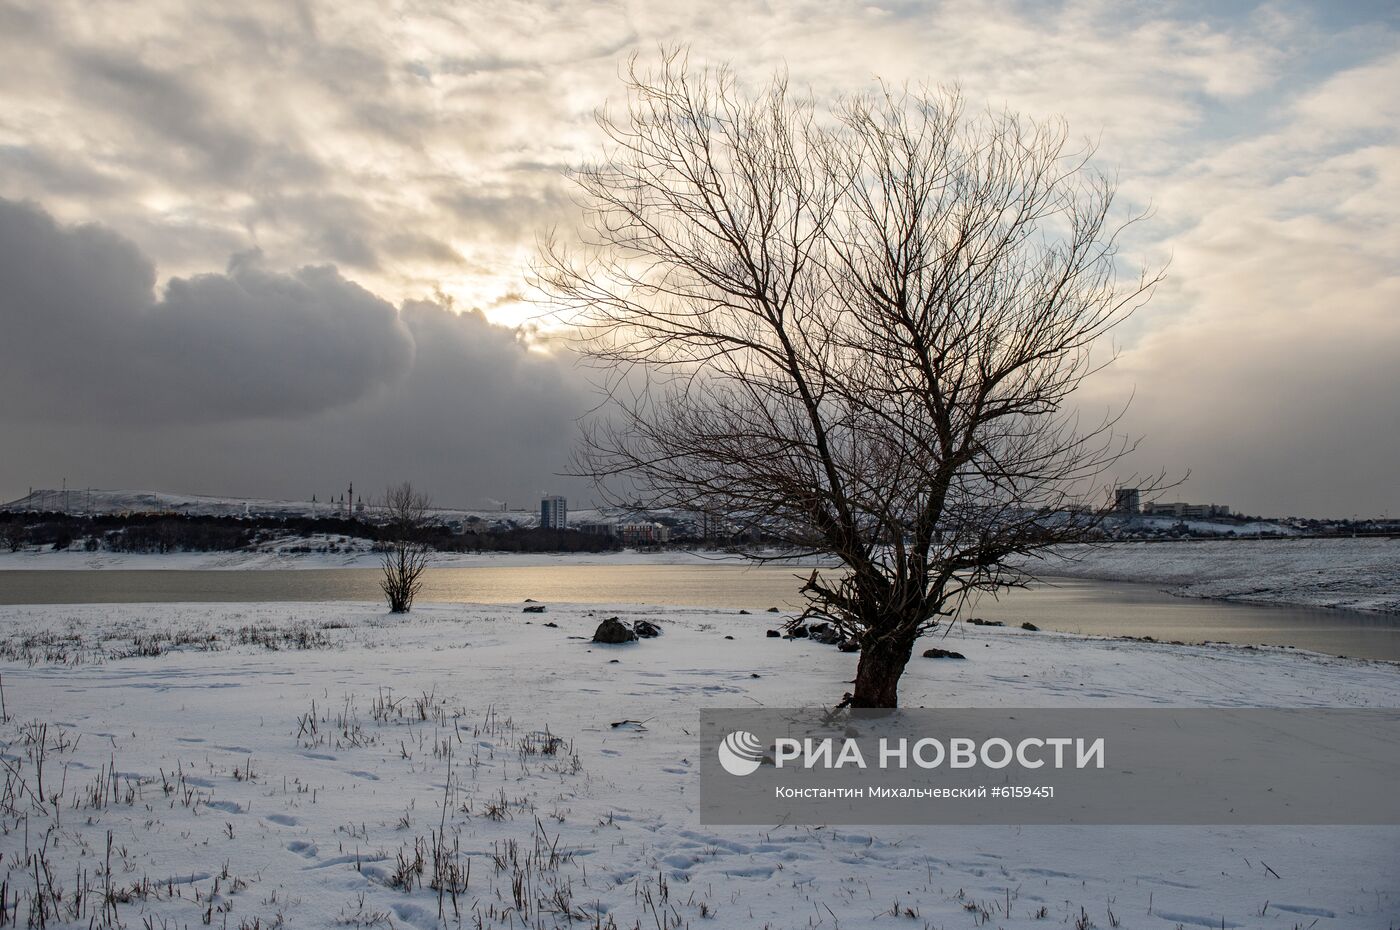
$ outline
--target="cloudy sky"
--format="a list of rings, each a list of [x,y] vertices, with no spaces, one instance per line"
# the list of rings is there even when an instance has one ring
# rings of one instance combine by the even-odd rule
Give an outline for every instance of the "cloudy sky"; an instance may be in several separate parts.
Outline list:
[[[1170,259],[1169,277],[1149,307],[1120,332],[1121,361],[1086,388],[1086,405],[1134,395],[1127,430],[1145,436],[1135,466],[1192,474],[1179,496],[1263,514],[1400,515],[1400,64],[1400,8],[1388,0],[1339,3],[887,2],[412,2],[124,3],[0,0],[0,399],[0,500],[59,484],[295,498],[411,477],[446,505],[525,502],[544,489],[587,492],[559,477],[590,387],[565,353],[531,348],[524,276],[537,233],[574,216],[564,169],[599,144],[590,113],[619,91],[618,62],[675,41],[758,78],[780,65],[819,96],[868,87],[873,78],[960,83],[968,98],[1043,116],[1058,113],[1099,146],[1099,165],[1119,175],[1123,202],[1156,210],[1126,249],[1150,264]]]

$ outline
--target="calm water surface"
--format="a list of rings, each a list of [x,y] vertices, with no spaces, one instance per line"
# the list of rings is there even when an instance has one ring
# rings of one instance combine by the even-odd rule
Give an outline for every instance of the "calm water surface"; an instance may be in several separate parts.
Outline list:
[[[1016,625],[1028,620],[1045,629],[1099,635],[1149,635],[1158,639],[1284,645],[1331,654],[1400,661],[1400,617],[1356,611],[1254,606],[1173,597],[1146,585],[1064,579],[982,601],[972,613]],[[615,604],[632,603],[751,609],[756,612],[775,606],[788,610],[802,605],[797,590],[810,569],[773,566],[709,565],[551,565],[545,566],[438,568],[427,571],[421,600],[437,602],[516,603],[530,597],[542,601]],[[380,600],[377,569],[219,571],[39,570],[0,571],[0,604]]]

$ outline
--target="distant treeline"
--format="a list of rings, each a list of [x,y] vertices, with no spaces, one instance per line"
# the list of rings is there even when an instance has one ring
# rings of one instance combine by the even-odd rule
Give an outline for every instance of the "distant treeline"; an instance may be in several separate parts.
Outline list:
[[[350,537],[380,543],[388,539],[388,530],[373,524],[345,518],[208,516],[175,514],[99,515],[88,516],[59,513],[19,513],[0,511],[0,545],[13,552],[31,546],[63,550],[77,547],[89,551],[148,553],[231,551],[283,539],[321,535]],[[440,551],[575,552],[597,552],[618,548],[618,542],[610,537],[573,531],[535,528],[469,528],[461,533],[448,526],[430,525],[421,529],[422,540]],[[307,542],[298,548],[303,552],[319,548]]]
[[[444,551],[564,552],[601,552],[620,548],[619,542],[612,537],[569,530],[534,528],[518,528],[496,532],[480,530],[455,533],[446,528],[438,527],[439,532],[429,536],[428,541],[434,548]]]

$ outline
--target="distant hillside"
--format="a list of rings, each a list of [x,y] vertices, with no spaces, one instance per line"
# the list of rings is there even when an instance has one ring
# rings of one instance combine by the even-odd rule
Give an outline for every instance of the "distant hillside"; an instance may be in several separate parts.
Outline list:
[[[1111,517],[1105,521],[1104,528],[1108,535],[1134,538],[1177,535],[1183,532],[1195,536],[1292,536],[1299,535],[1299,530],[1280,521],[1236,518],[1206,519],[1186,519],[1174,517],[1138,515],[1129,518]]]
[[[155,513],[168,513],[197,516],[333,518],[339,516],[353,516],[344,506],[328,502],[321,502],[222,497],[182,494],[146,490],[42,489],[0,506],[0,511],[21,512],[62,512],[91,515]],[[445,522],[466,520],[474,517],[487,522],[501,522],[524,528],[538,525],[539,515],[537,510],[468,510],[452,508],[435,508],[433,514]],[[367,503],[365,512],[372,516],[372,507]]]

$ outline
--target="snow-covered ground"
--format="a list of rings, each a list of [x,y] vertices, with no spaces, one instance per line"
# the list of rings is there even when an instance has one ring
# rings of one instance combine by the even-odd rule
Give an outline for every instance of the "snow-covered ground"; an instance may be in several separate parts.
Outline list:
[[[682,928],[1176,927],[1389,928],[1400,922],[1400,828],[714,828],[698,823],[697,711],[703,706],[815,706],[836,700],[852,675],[854,657],[811,642],[765,638],[776,617],[732,611],[551,606],[541,615],[510,607],[429,605],[397,619],[368,604],[6,606],[0,609],[0,672],[4,701],[0,880],[22,923],[37,894],[54,908],[47,925],[154,927],[437,927],[551,927]],[[914,660],[901,691],[908,706],[1397,706],[1400,690],[1397,666],[1267,649],[1182,647],[971,627],[949,637],[967,661]],[[586,641],[601,616],[657,620],[662,637],[616,648]]]
[[[1400,538],[1326,538],[1320,539],[1236,540],[1189,540],[1165,542],[1121,542],[1099,546],[1064,547],[1055,554],[1029,564],[1033,571],[1060,576],[1148,583],[1161,586],[1178,595],[1250,602],[1400,612]]]

